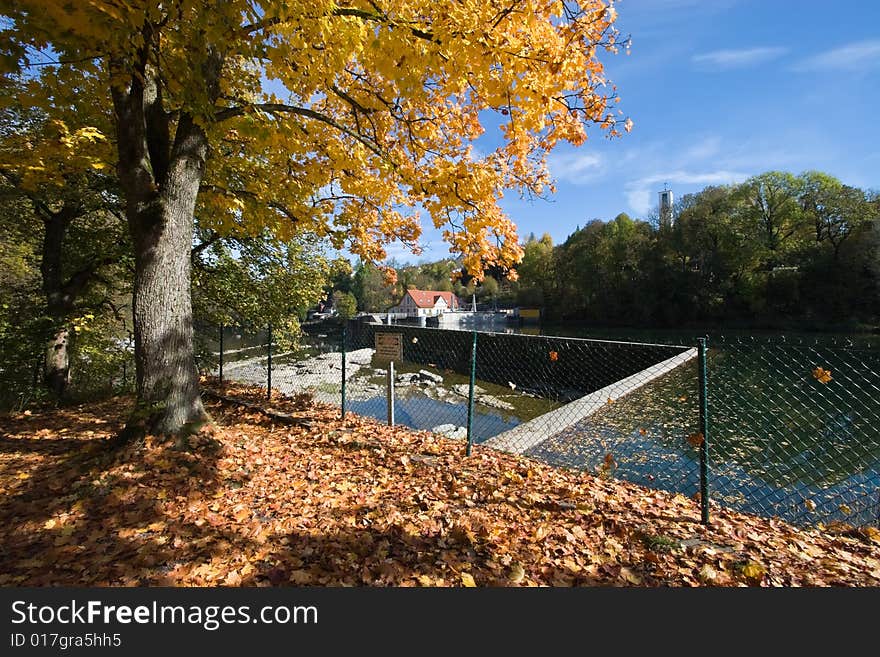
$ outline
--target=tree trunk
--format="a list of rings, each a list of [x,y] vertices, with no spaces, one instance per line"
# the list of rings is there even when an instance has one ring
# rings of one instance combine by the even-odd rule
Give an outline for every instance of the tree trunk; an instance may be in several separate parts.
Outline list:
[[[45,229],[42,245],[41,270],[42,286],[46,301],[46,312],[52,323],[51,334],[46,343],[43,371],[43,381],[46,386],[59,400],[63,397],[70,380],[69,342],[73,332],[68,325],[68,315],[73,307],[73,296],[65,293],[62,271],[63,243],[68,229],[78,212],[74,207],[66,205],[59,211],[54,213],[47,211],[42,214]]]
[[[65,326],[56,331],[54,335],[48,342],[46,349],[44,364],[44,383],[58,399],[62,399],[70,380],[70,370],[69,353],[70,341],[73,331]]]
[[[172,119],[163,104],[163,89],[156,69],[150,63],[150,49],[155,46],[153,27],[146,24],[143,45],[133,75],[128,62],[110,59],[111,76],[128,78],[128,85],[114,84],[111,88],[115,112],[120,181],[125,192],[127,217],[135,254],[135,280],[133,294],[133,310],[137,393],[140,411],[134,418],[147,414],[146,431],[168,435],[194,432],[208,419],[200,398],[198,375],[194,355],[191,292],[191,252],[194,229],[194,211],[208,151],[208,140],[205,132],[185,110],[178,113],[172,141]],[[212,103],[219,95],[219,74],[222,58],[209,48],[209,54],[202,66],[202,78],[192,84],[206,84]],[[140,428],[130,424],[123,437],[135,436]]]
[[[176,434],[197,429],[207,418],[200,398],[198,375],[194,357],[190,275],[191,260],[190,255],[194,224],[193,215],[201,178],[206,146],[205,137],[201,130],[183,119],[177,131],[188,130],[192,133],[175,146],[179,156],[172,160],[162,190],[146,204],[129,204],[129,222],[135,250],[135,279],[133,303],[137,389],[139,402],[150,409],[147,430],[161,435]]]

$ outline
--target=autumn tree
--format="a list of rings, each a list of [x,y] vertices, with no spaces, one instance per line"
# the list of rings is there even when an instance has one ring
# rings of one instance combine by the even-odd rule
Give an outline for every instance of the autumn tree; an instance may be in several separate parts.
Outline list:
[[[11,75],[0,81],[0,93],[4,99],[0,109],[0,196],[19,206],[14,221],[39,238],[40,313],[32,313],[33,337],[43,341],[43,380],[58,399],[64,395],[71,378],[71,348],[78,325],[83,326],[85,316],[93,319],[103,305],[120,315],[112,300],[118,286],[112,280],[119,278],[128,252],[122,205],[115,177],[104,170],[112,148],[101,131],[107,132],[110,119],[95,105],[77,100],[95,94],[95,80],[74,80],[68,71],[49,70],[40,78],[57,89],[52,103],[60,106],[51,112],[47,107],[20,102],[33,92],[35,81]],[[76,122],[88,124],[78,128],[69,127]]]
[[[193,359],[190,251],[194,212],[204,212],[221,231],[236,225],[255,232],[268,228],[283,239],[308,230],[369,261],[381,259],[392,239],[416,246],[420,231],[418,214],[404,209],[423,207],[471,273],[479,274],[486,264],[509,268],[522,256],[513,225],[496,203],[506,187],[541,195],[549,186],[544,154],[562,140],[581,145],[591,123],[615,133],[618,125],[598,54],[602,48],[615,49],[614,10],[601,1],[512,3],[499,1],[367,1],[173,0],[169,2],[24,0],[7,7],[0,59],[14,73],[40,63],[101,81],[112,102],[118,175],[135,255],[134,311],[139,402],[151,408],[149,430],[168,434],[204,420]],[[502,115],[501,147],[478,158],[469,144],[483,132],[479,115],[486,110]],[[51,107],[52,85],[34,89],[35,101]]]

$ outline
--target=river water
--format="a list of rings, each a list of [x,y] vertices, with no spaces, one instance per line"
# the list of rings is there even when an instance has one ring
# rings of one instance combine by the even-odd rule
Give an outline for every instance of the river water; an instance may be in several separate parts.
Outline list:
[[[771,332],[709,332],[708,384],[711,499],[744,511],[778,516],[802,525],[837,520],[862,525],[880,523],[880,335],[782,334]],[[529,455],[562,466],[605,472],[637,483],[692,495],[698,491],[698,451],[686,438],[699,430],[697,363],[692,361],[572,426],[529,451]],[[694,344],[698,334],[667,331],[611,331],[547,327],[544,332],[602,339],[610,338]],[[610,453],[611,467],[605,465]]]

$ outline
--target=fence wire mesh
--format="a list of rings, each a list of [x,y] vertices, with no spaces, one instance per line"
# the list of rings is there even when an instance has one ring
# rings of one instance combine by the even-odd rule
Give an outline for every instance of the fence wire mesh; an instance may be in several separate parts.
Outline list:
[[[880,348],[863,343],[751,338],[713,340],[709,354],[710,445],[713,499],[728,506],[763,515],[779,516],[799,524],[839,521],[860,525],[877,524],[880,519]]]
[[[205,372],[228,382],[259,386],[266,390],[267,397],[277,393],[290,396],[309,395],[314,401],[339,406],[341,402],[342,378],[342,346],[338,330],[332,335],[326,333],[304,334],[294,340],[279,334],[270,327],[214,326],[202,326],[196,332],[199,349],[199,367]]]
[[[309,394],[314,400],[371,417],[526,456],[552,464],[696,497],[702,492],[700,466],[703,440],[708,448],[708,474],[705,481],[712,502],[743,511],[779,517],[798,524],[839,521],[860,525],[880,522],[880,344],[797,342],[781,339],[712,338],[705,353],[707,426],[700,424],[700,358],[697,342],[659,344],[466,331],[351,321],[345,327],[325,325],[302,336],[295,345],[271,341],[269,329],[223,329],[223,379],[265,387],[287,395]],[[220,328],[199,331],[204,371],[220,374]],[[377,340],[398,351],[392,358],[376,350]]]

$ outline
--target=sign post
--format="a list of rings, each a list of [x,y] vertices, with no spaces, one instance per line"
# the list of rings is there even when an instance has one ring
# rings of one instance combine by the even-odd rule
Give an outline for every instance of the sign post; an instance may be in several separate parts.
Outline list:
[[[383,363],[387,363],[387,374],[386,389],[388,425],[393,427],[395,423],[394,412],[394,379],[395,375],[394,362],[403,360],[403,335],[399,333],[393,333],[375,332],[375,352],[376,360]]]

